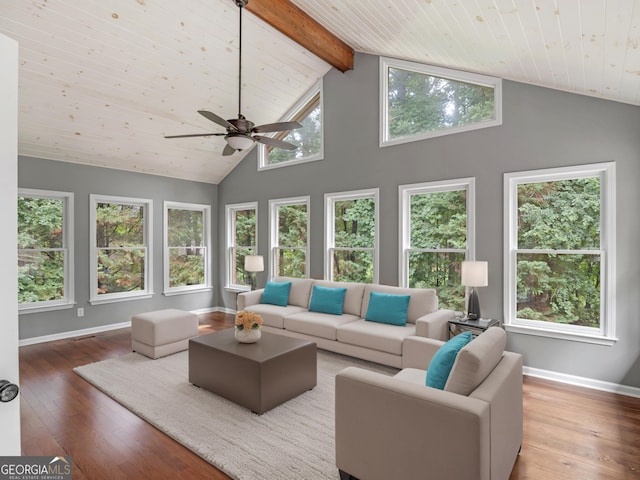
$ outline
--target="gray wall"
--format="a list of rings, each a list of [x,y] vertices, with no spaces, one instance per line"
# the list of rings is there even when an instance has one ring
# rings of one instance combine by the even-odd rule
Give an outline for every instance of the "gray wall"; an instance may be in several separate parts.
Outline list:
[[[20,314],[19,339],[24,339],[120,323],[128,321],[132,314],[166,308],[178,308],[187,310],[208,309],[218,305],[216,273],[218,268],[216,255],[211,255],[213,260],[212,270],[214,287],[212,291],[164,297],[163,292],[163,200],[212,205],[212,251],[217,252],[217,185],[179,180],[163,177],[19,156],[18,167],[18,187],[73,192],[75,208],[74,220],[75,274],[75,290],[76,308],[40,313]],[[98,194],[153,199],[153,287],[155,293],[151,299],[126,301],[93,306],[89,304],[89,194]],[[77,318],[77,307],[83,307],[86,315]]]
[[[640,237],[640,218],[633,212],[640,199],[640,107],[633,106],[507,81],[503,82],[503,125],[485,129],[379,149],[378,130],[378,57],[358,54],[355,60],[355,69],[344,74],[332,70],[324,77],[325,160],[258,173],[256,152],[252,151],[219,185],[218,200],[219,230],[218,234],[219,256],[224,259],[224,204],[250,201],[259,201],[258,230],[259,254],[268,255],[268,199],[311,195],[311,277],[323,276],[323,193],[380,187],[380,283],[398,285],[398,185],[474,176],[476,180],[476,258],[489,261],[489,286],[480,290],[482,310],[485,316],[503,319],[503,173],[550,167],[595,163],[614,160],[617,166],[617,343],[611,347],[509,333],[508,348],[523,354],[526,366],[640,387],[640,323],[637,312],[640,271],[635,240]],[[224,264],[219,262],[220,304],[234,309],[236,295],[223,290]],[[258,284],[266,282],[266,274],[261,274]]]

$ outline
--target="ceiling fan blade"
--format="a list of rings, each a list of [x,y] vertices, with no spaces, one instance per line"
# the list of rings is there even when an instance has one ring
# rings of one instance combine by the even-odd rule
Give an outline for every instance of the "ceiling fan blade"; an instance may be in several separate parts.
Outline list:
[[[202,134],[196,134],[176,135],[164,136],[164,138],[169,138],[167,139],[174,138],[180,138],[197,137],[218,136],[222,136],[227,134],[225,133],[206,133]]]
[[[303,127],[299,122],[293,121],[289,122],[282,122],[260,125],[253,128],[252,131],[256,133],[274,132],[281,131],[287,131]]]
[[[232,155],[236,150],[228,144],[227,143],[222,153],[223,157],[224,156]]]
[[[198,113],[202,115],[206,118],[215,123],[227,129],[235,131],[236,127],[232,124],[228,122],[228,121],[209,111],[199,110],[198,109]]]
[[[287,142],[273,138],[269,137],[261,136],[254,136],[253,138],[257,141],[264,144],[274,147],[289,150],[294,150],[298,148],[297,146]]]

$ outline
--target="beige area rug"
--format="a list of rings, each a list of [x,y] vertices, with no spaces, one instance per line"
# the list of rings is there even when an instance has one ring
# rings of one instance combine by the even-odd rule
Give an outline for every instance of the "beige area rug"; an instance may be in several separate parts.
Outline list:
[[[232,477],[241,480],[270,479],[338,479],[339,475],[335,463],[334,436],[334,376],[345,367],[354,365],[388,374],[396,373],[396,369],[318,350],[318,383],[315,388],[260,416],[221,397],[188,383],[188,351],[153,360],[135,353],[75,368],[75,372],[124,406]]]

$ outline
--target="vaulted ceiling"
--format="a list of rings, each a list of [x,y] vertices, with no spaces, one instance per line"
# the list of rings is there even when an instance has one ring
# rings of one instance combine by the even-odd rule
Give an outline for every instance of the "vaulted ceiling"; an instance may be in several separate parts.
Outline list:
[[[0,31],[20,43],[19,132],[19,154],[24,155],[217,183],[242,159],[245,152],[221,156],[225,143],[221,136],[167,140],[164,135],[222,131],[196,112],[205,108],[225,118],[237,117],[238,9],[233,0],[16,0],[4,2],[0,13]],[[290,0],[251,0],[243,16],[242,114],[257,124],[275,122],[331,68],[330,64],[268,24],[250,11],[285,11],[274,20],[295,18],[288,8],[298,7],[355,51],[450,67],[597,97],[640,105],[640,2],[632,0]],[[318,40],[309,36],[310,49]]]

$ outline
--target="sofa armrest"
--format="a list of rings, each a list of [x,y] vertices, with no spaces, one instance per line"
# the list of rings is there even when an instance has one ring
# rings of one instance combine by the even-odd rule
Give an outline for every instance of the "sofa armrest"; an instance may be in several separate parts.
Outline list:
[[[420,317],[416,321],[416,335],[423,337],[432,338],[444,341],[448,340],[449,330],[448,321],[455,318],[455,311],[445,309],[441,309],[437,311]]]
[[[347,367],[336,376],[335,415],[336,464],[339,469],[356,477],[371,480],[395,478],[412,479],[423,479],[427,471],[430,478],[450,478],[488,480],[490,476],[490,405],[485,401],[423,386],[355,367]],[[465,462],[460,461],[461,451]]]
[[[433,357],[437,351],[444,343],[443,341],[422,337],[414,336],[410,336],[403,339],[402,352],[402,368],[414,368],[426,371]]]
[[[248,306],[260,303],[260,302],[264,288],[245,292],[243,292],[237,295],[237,311],[240,311],[244,309]]]

